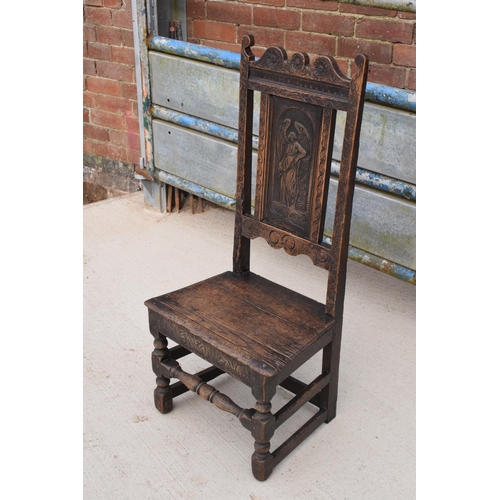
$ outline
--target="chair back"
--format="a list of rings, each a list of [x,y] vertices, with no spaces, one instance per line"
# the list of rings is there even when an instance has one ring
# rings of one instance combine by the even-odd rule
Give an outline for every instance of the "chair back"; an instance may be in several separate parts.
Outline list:
[[[233,264],[235,272],[242,273],[250,270],[250,240],[262,236],[273,248],[282,248],[291,255],[305,254],[309,256],[314,264],[329,271],[326,312],[336,317],[342,311],[349,236],[361,123],[369,59],[364,55],[358,55],[352,65],[352,78],[345,76],[340,70],[334,58],[330,56],[309,57],[306,53],[290,53],[280,47],[269,47],[257,62],[251,50],[254,43],[253,37],[247,34],[242,41],[240,80],[240,98],[235,233]],[[331,247],[323,242],[323,236],[337,111],[346,111],[346,116]],[[255,206],[253,216],[251,210],[252,184],[252,135],[254,91],[260,92],[259,136],[255,192]]]

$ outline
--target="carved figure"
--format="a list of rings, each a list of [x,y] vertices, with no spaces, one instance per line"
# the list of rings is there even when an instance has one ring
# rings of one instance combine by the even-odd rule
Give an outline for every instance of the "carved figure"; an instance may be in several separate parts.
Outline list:
[[[281,154],[279,158],[278,169],[280,180],[280,203],[290,207],[296,207],[298,196],[298,184],[299,168],[302,160],[308,155],[307,147],[309,142],[305,128],[297,122],[291,131],[292,123],[290,119],[285,119],[280,128],[280,136]],[[300,131],[297,134],[296,130]]]

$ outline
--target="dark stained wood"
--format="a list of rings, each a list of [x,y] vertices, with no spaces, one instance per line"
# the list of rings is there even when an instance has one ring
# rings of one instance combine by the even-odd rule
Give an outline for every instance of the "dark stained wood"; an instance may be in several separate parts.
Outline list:
[[[152,299],[146,303],[152,313],[157,313],[169,319],[171,323],[193,326],[190,330],[194,339],[207,342],[213,352],[219,351],[219,355],[230,355],[253,371],[269,378],[275,376],[289,363],[297,358],[312,344],[324,335],[330,336],[334,322],[332,317],[324,313],[324,305],[252,273],[239,274],[227,272],[180,290]],[[252,322],[242,321],[242,318],[252,318]],[[170,331],[176,341],[181,343],[181,339],[175,338],[175,333]]]
[[[276,465],[321,424],[335,418],[336,408],[348,245],[362,114],[368,67],[368,58],[360,54],[352,64],[352,79],[343,74],[332,56],[309,57],[306,53],[289,53],[280,47],[269,47],[257,62],[251,50],[255,40],[249,35],[243,37],[241,62],[233,270],[148,300],[150,330],[156,340],[151,362],[158,381],[154,394],[157,409],[163,413],[171,412],[173,398],[189,390],[237,417],[251,433],[255,443],[251,463],[254,476],[261,481],[267,479]],[[282,248],[291,255],[303,254],[329,273],[325,303],[320,303],[250,272],[250,242],[261,236],[274,248]],[[331,247],[322,243],[334,136],[338,109],[347,112]],[[225,373],[249,386],[256,400],[255,409],[244,409],[207,382]],[[317,413],[273,452],[270,443],[276,429],[308,402],[318,407]],[[258,154],[255,188],[255,209],[252,215],[252,134],[254,90],[261,93]],[[323,353],[321,373],[308,385],[293,377],[293,372],[322,349]],[[212,366],[194,375],[184,372],[177,360],[192,353],[210,362]],[[296,395],[273,415],[271,401],[279,384]],[[168,209],[172,210],[174,196],[178,211],[181,204],[180,193],[169,190]],[[180,344],[168,350],[167,337]],[[170,378],[180,381],[170,386]]]
[[[312,382],[302,390],[289,402],[278,411],[275,415],[277,427],[281,425],[299,409],[308,402],[320,391],[328,384],[329,381],[328,372],[320,375]]]
[[[280,386],[296,395],[300,393],[307,388],[308,385],[292,376],[289,376],[285,379],[279,383]],[[320,403],[320,394],[317,394],[310,399],[308,402],[318,407],[325,406]]]
[[[211,381],[226,372],[216,367],[211,366],[195,374],[196,377],[205,382]],[[172,396],[175,397],[186,392],[191,390],[180,381],[175,383],[170,386],[172,392]]]

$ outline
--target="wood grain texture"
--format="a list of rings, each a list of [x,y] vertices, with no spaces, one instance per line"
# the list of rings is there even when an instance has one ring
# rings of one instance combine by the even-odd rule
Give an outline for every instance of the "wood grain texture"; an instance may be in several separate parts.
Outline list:
[[[189,329],[199,340],[208,344],[214,349],[231,356],[254,371],[268,377],[274,376],[289,363],[297,358],[312,344],[324,335],[331,334],[334,322],[333,318],[325,314],[322,304],[250,272],[240,275],[230,271],[182,289],[147,301],[146,305],[152,311],[174,323]]]
[[[357,56],[355,76],[352,80],[341,73],[334,59],[327,55],[311,59],[304,53],[288,54],[282,47],[270,47],[257,62],[251,51],[253,36],[244,36],[242,41],[233,269],[191,285],[148,300],[150,330],[156,340],[152,366],[158,377],[155,395],[158,409],[163,412],[172,410],[170,378],[178,378],[182,384],[219,408],[236,416],[251,433],[255,441],[251,464],[255,478],[262,481],[268,478],[275,466],[322,423],[330,421],[335,415],[348,245],[364,93],[368,68],[366,56]],[[250,241],[261,236],[274,248],[283,248],[291,255],[304,254],[329,273],[325,305],[260,276],[250,271]],[[190,351],[209,361],[216,369],[201,373],[205,378],[223,371],[250,386],[256,401],[255,410],[245,410],[212,386],[202,376],[187,374],[174,358]],[[336,110],[346,110],[347,114],[331,249],[321,244],[325,220],[329,181],[329,173],[335,130]],[[270,441],[277,427],[313,399],[319,411],[272,453]],[[256,186],[256,207],[254,216],[251,212],[253,90],[262,91]],[[289,376],[322,348],[323,352],[322,372],[310,385],[297,381]],[[271,412],[272,400],[279,384],[293,388],[298,395],[275,415]],[[172,355],[167,348],[166,336],[183,346]]]

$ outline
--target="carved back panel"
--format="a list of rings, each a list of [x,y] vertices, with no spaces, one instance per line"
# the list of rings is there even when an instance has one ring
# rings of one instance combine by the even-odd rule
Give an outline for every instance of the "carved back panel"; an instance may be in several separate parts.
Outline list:
[[[353,65],[353,79],[343,75],[333,57],[323,56],[311,58],[305,53],[288,54],[282,47],[269,47],[257,62],[250,49],[254,42],[252,35],[243,37],[240,80],[240,102],[234,264],[234,272],[242,273],[249,270],[250,239],[263,236],[272,247],[285,249],[290,255],[307,254],[313,263],[330,271],[329,285],[327,295],[327,312],[333,314],[334,309],[341,305],[335,297],[344,284],[355,172],[368,63],[366,55],[358,56]],[[342,151],[337,202],[331,249],[322,242],[337,110],[346,111],[346,126]],[[255,212],[251,215],[251,173],[253,102],[253,91],[261,92],[258,157],[255,192]]]

